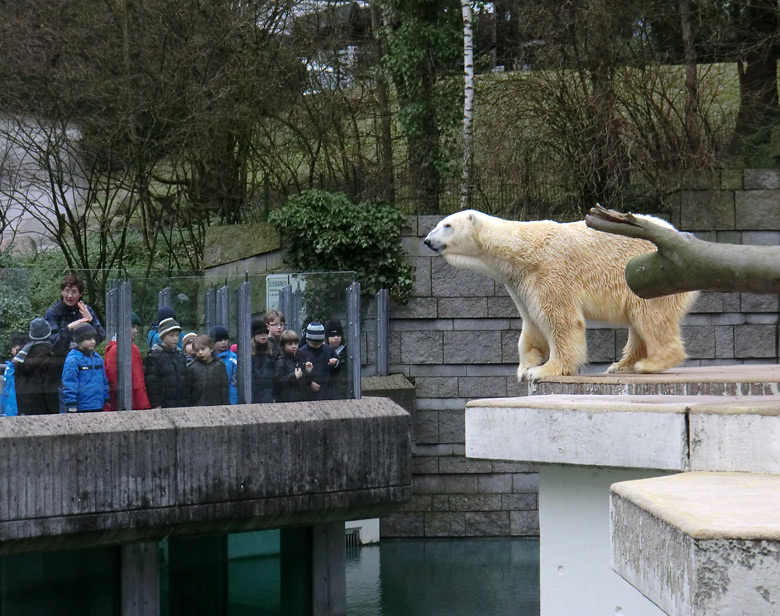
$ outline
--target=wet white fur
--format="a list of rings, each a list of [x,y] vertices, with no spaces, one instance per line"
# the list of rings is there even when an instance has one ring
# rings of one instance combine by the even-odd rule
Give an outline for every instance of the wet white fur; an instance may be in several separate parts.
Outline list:
[[[626,264],[632,257],[655,250],[652,243],[591,230],[584,222],[558,223],[551,221],[518,222],[499,219],[471,209],[447,216],[427,235],[426,242],[452,265],[482,273],[505,285],[518,308],[523,323],[518,345],[519,358],[518,378],[533,380],[549,376],[575,374],[587,359],[585,319],[628,326],[628,340],[620,360],[609,367],[608,372],[630,372],[653,373],[676,366],[686,358],[680,334],[680,322],[695,300],[697,293],[686,293],[646,300],[634,294],[626,284],[624,274]],[[654,222],[670,226],[664,221],[649,217]]]

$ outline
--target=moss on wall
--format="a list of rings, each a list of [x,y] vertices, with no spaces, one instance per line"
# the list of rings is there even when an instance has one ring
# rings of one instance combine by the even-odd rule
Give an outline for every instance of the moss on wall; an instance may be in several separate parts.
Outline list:
[[[203,265],[207,268],[248,258],[261,254],[281,249],[281,240],[272,226],[266,223],[256,223],[249,225],[230,225],[209,227],[206,232]]]

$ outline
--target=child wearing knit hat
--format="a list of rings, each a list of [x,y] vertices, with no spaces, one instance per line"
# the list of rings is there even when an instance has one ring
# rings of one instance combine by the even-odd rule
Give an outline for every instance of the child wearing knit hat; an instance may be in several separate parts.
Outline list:
[[[194,349],[194,342],[198,335],[196,332],[188,332],[181,337],[181,344],[188,366],[197,359],[197,355]]]
[[[162,320],[158,326],[161,344],[157,345],[152,349],[147,357],[144,368],[145,383],[150,404],[152,408],[166,408],[185,407],[190,405],[190,394],[187,369],[187,362],[182,351],[178,346],[180,338],[181,327],[174,318],[169,317]]]
[[[332,378],[340,363],[333,348],[325,342],[326,336],[326,329],[320,321],[311,321],[306,328],[306,343],[300,347],[300,353],[311,361],[314,367],[310,387],[310,399],[315,400],[336,398],[332,385]]]
[[[224,364],[226,368],[229,384],[229,398],[230,404],[238,404],[237,371],[238,358],[236,353],[229,349],[229,334],[227,328],[218,324],[212,328],[209,335],[214,344],[215,350],[215,357],[221,360]]]
[[[94,351],[97,343],[97,331],[90,323],[85,322],[77,324],[73,331],[73,338],[78,347],[70,350],[65,360],[62,376],[64,401],[66,410],[70,413],[81,412],[97,412],[108,408],[109,396],[109,386],[102,357]]]
[[[275,361],[277,354],[276,348],[269,339],[269,330],[263,319],[256,319],[251,322],[251,377],[252,403],[269,403],[274,401],[274,381]]]
[[[31,322],[29,332],[29,340],[16,355],[13,360],[15,367],[15,383],[18,415],[54,414],[59,412],[59,389],[61,382],[62,360],[54,355],[51,337],[52,330],[48,322],[43,317],[36,317]]]
[[[152,325],[147,335],[147,342],[149,353],[156,346],[161,346],[160,331],[160,324],[167,319],[172,319],[175,321],[176,317],[174,309],[169,306],[163,306],[158,309],[156,320]],[[181,344],[179,344],[179,348],[181,348]]]

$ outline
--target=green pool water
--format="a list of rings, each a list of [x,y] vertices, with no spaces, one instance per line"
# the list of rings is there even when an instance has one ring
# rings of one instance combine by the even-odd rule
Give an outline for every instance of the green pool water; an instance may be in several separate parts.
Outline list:
[[[346,549],[347,616],[539,616],[539,539],[487,539],[382,540],[381,544]],[[5,616],[120,616],[120,566],[119,549],[114,547],[3,557],[0,561],[0,615]],[[227,566],[227,616],[285,616],[280,607],[282,592],[279,530],[232,535],[228,537],[227,560],[197,560],[186,578],[173,576],[169,564],[169,545],[165,542],[160,544],[161,572],[161,616],[193,613],[185,605],[194,601],[203,587],[208,587],[210,573]],[[200,613],[211,615],[213,611],[197,600]]]
[[[347,616],[539,616],[539,539],[517,539],[487,538],[472,539],[383,540],[380,544],[347,550]],[[280,615],[278,594],[279,574],[278,557],[273,554],[230,559],[230,616]]]
[[[379,546],[364,546],[347,559],[347,615],[353,616],[539,616],[539,539],[491,539],[440,539],[383,541]]]

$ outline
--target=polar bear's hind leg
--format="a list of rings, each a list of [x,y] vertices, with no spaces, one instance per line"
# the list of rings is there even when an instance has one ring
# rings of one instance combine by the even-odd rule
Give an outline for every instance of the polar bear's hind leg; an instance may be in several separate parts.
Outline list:
[[[606,371],[608,373],[630,373],[635,372],[635,364],[647,357],[647,349],[644,341],[637,333],[632,326],[628,328],[628,339],[623,351],[622,357],[619,361],[612,364]]]
[[[675,296],[669,296],[649,301],[643,308],[632,315],[631,324],[637,334],[643,341],[646,348],[646,353],[644,357],[636,361],[634,368],[637,373],[656,373],[677,366],[688,357],[684,349],[679,323],[683,313],[683,299]],[[652,302],[662,302],[677,303],[679,307],[678,311],[670,310],[669,306],[651,305]]]

